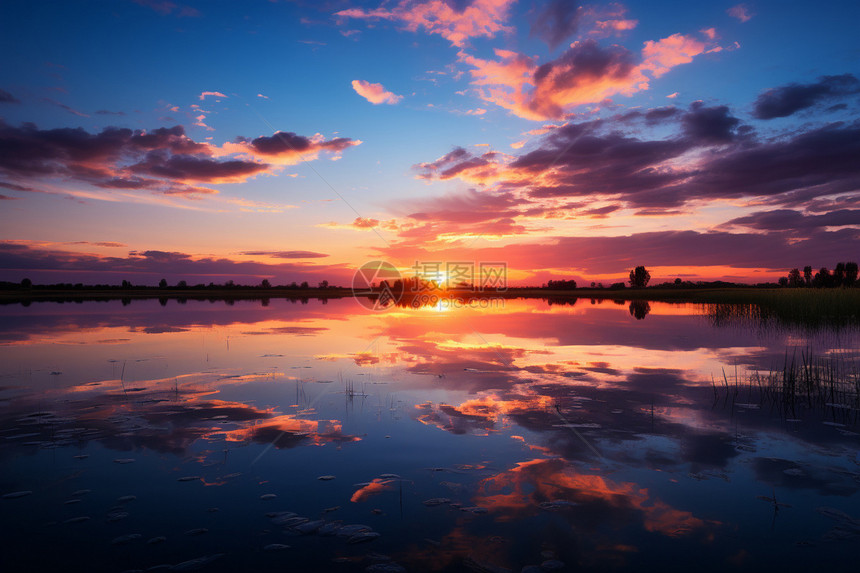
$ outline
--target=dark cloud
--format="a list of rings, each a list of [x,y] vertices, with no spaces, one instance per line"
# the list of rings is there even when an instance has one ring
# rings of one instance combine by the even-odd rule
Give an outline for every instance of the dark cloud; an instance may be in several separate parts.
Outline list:
[[[783,206],[800,206],[818,198],[855,191],[860,185],[860,122],[849,124],[838,122],[762,141],[725,106],[710,106],[697,102],[684,112],[661,109],[651,117],[662,116],[669,126],[677,126],[677,132],[662,139],[651,139],[619,130],[620,124],[646,118],[650,112],[637,112],[611,119],[600,119],[553,128],[529,151],[519,156],[477,156],[458,148],[436,161],[417,165],[421,178],[442,180],[457,178],[473,184],[493,186],[496,192],[509,192],[513,190],[536,201],[557,198],[596,198],[620,200],[628,207],[640,208],[642,214],[668,214],[689,202],[757,196],[764,203]],[[684,155],[697,151],[696,161],[685,160]]]
[[[757,118],[765,120],[789,116],[799,111],[810,108],[819,103],[840,97],[860,93],[860,81],[853,74],[842,74],[844,75],[824,76],[820,77],[817,82],[806,84],[793,83],[768,90],[760,94],[754,103],[753,115]]]
[[[0,88],[0,103],[20,103],[20,101],[10,93]]]
[[[284,132],[280,131],[271,136],[262,136],[254,139],[238,138],[237,142],[246,144],[256,152],[263,155],[273,156],[296,153],[303,153],[309,151],[323,149],[330,151],[341,151],[355,144],[354,140],[346,138],[337,138],[326,141],[319,141],[290,132]]]
[[[536,6],[532,11],[533,19],[530,32],[531,37],[538,37],[545,41],[551,49],[555,49],[566,39],[574,34],[578,29],[582,13],[578,2],[569,0],[548,0],[541,6]]]
[[[251,256],[270,256],[275,258],[290,259],[319,258],[329,257],[329,254],[308,251],[295,250],[297,251],[246,251],[241,253],[242,255]]]
[[[676,116],[680,111],[679,109],[673,106],[665,106],[663,107],[650,109],[643,115],[647,123],[652,124],[660,123],[665,120]]]
[[[65,128],[41,130],[30,122],[17,127],[9,125],[0,120],[0,174],[16,181],[3,186],[17,185],[25,180],[47,177],[62,177],[87,183],[101,188],[145,190],[165,194],[182,194],[189,195],[215,193],[213,189],[194,187],[190,182],[222,183],[243,181],[250,177],[270,170],[272,166],[259,158],[244,156],[246,150],[267,155],[281,155],[286,147],[280,138],[259,138],[246,141],[246,146],[229,149],[229,152],[242,154],[241,159],[225,157],[223,150],[206,143],[198,143],[187,136],[182,126],[144,130],[108,127],[97,133],[91,133],[82,128]],[[304,159],[313,159],[318,150],[339,151],[359,142],[343,138],[326,141],[289,134],[279,134],[291,138],[293,145],[310,152]]]
[[[609,214],[618,210],[622,207],[616,204],[601,207],[584,210],[581,214],[595,218],[607,218]]]
[[[97,115],[109,115],[126,116],[125,112],[119,111],[102,110],[98,110],[94,113]]]
[[[821,214],[805,214],[800,211],[789,209],[780,209],[768,211],[759,211],[746,216],[733,219],[724,224],[728,226],[742,226],[764,230],[806,231],[812,229],[826,227],[838,227],[845,226],[860,227],[860,209],[842,209]]]
[[[67,105],[57,101],[50,98],[43,98],[42,101],[63,109],[68,112],[74,115],[81,117],[90,117],[89,115]]]
[[[702,102],[695,102],[690,106],[690,110],[681,117],[683,132],[686,137],[698,143],[707,144],[719,144],[731,142],[735,136],[734,130],[739,126],[740,120],[731,115],[727,106],[708,107]]]
[[[213,182],[242,180],[248,177],[259,173],[268,169],[268,165],[245,160],[221,160],[214,158],[190,155],[170,155],[160,149],[147,154],[144,160],[127,168],[132,172],[151,175],[162,178],[183,181],[187,180]]]
[[[106,257],[85,253],[46,249],[13,242],[0,242],[0,280],[19,281],[26,276],[37,282],[84,282],[88,284],[103,282],[118,284],[126,278],[136,284],[157,284],[162,276],[172,283],[181,280],[206,283],[233,280],[240,284],[258,284],[264,278],[269,278],[273,284],[307,281],[313,284],[327,279],[333,284],[348,284],[354,270],[343,265],[323,265],[289,262],[271,264],[249,261],[236,261],[225,258],[193,258],[187,253],[150,250],[139,252],[132,251],[125,257]]]

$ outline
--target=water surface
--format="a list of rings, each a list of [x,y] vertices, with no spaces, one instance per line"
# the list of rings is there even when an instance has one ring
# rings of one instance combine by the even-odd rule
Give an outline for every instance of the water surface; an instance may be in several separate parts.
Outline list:
[[[696,305],[595,301],[508,300],[488,308],[402,308],[374,314],[349,298],[327,301],[165,301],[42,303],[0,306],[0,486],[4,560],[13,570],[114,571],[164,569],[218,571],[517,571],[543,564],[544,570],[726,570],[852,570],[860,520],[856,384],[858,335],[853,329],[805,331],[776,324],[714,323]],[[787,364],[810,357],[836,375],[832,387],[791,394],[771,391]]]

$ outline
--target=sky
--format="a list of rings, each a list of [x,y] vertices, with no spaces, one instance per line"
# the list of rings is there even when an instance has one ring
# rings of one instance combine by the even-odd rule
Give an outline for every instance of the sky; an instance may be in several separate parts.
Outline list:
[[[855,2],[611,2],[467,0],[176,2],[157,0],[47,2],[11,0],[0,8],[0,280],[133,284],[190,283],[328,282],[348,286],[358,266],[381,259],[408,273],[416,264],[504,262],[511,285],[538,285],[550,279],[573,278],[582,283],[623,281],[632,267],[645,264],[653,280],[774,281],[795,266],[832,267],[839,261],[857,260],[860,239],[860,5]]]

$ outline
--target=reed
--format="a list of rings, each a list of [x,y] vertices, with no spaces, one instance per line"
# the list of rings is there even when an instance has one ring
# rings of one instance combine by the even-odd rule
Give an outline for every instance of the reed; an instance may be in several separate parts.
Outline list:
[[[821,356],[807,348],[786,351],[782,367],[773,368],[766,372],[756,370],[744,375],[739,375],[736,369],[732,378],[722,371],[722,385],[712,378],[712,385],[715,401],[724,395],[726,400],[730,397],[734,403],[746,402],[767,409],[779,409],[785,419],[796,419],[801,411],[817,411],[825,413],[827,418],[836,424],[852,425],[857,422],[860,409],[860,369],[856,360],[841,354]]]

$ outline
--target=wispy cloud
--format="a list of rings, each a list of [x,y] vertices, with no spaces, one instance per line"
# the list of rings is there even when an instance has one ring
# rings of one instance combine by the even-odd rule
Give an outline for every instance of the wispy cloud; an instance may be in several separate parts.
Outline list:
[[[749,6],[745,4],[738,4],[733,6],[726,11],[727,14],[732,17],[735,18],[744,23],[750,20],[755,14],[751,10]]]
[[[383,7],[369,10],[354,8],[339,11],[334,15],[344,18],[352,18],[370,20],[388,20],[402,23],[405,29],[414,32],[422,28],[426,33],[439,35],[457,47],[463,47],[469,39],[477,37],[493,37],[498,33],[512,31],[505,24],[508,17],[508,11],[514,0],[475,0],[469,4],[442,0],[419,1],[415,0],[401,0],[391,8]]]
[[[372,83],[362,80],[352,80],[352,86],[355,91],[374,105],[383,104],[388,104],[392,105],[397,103],[402,100],[403,96],[395,94],[386,90],[381,83]]]

